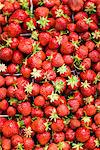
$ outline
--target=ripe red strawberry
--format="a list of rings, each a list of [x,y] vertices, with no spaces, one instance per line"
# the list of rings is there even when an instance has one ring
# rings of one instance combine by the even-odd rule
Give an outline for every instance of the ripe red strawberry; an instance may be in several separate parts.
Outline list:
[[[90,130],[84,127],[79,127],[76,131],[76,133],[75,133],[77,141],[82,142],[86,142],[90,137]]]
[[[47,17],[49,13],[49,9],[45,7],[41,6],[43,7],[40,7],[36,8],[35,13],[35,15],[36,19],[40,19],[42,17]]]
[[[100,125],[100,113],[98,113],[94,116],[94,120],[96,124],[96,125]]]
[[[19,88],[18,87],[15,91],[15,97],[19,100],[25,100],[26,99],[26,95],[23,89]]]
[[[23,144],[23,138],[19,135],[15,134],[17,135],[13,135],[11,139],[11,143],[13,147],[18,147],[19,142],[21,144]]]
[[[50,117],[52,114],[53,111],[56,115],[57,112],[55,107],[50,105],[46,107],[45,108],[44,110],[46,117]]]
[[[31,104],[28,102],[23,102],[19,104],[18,105],[18,109],[17,107],[19,114],[20,112],[23,116],[27,116],[30,115],[31,111]]]
[[[11,140],[5,137],[2,137],[1,141],[2,139],[2,148],[6,150],[6,149],[10,150],[11,148]]]
[[[13,13],[14,9],[13,3],[9,2],[10,1],[5,1],[4,4],[4,6],[2,10],[4,14],[8,14],[8,15],[12,13]]]
[[[87,70],[83,72],[80,73],[80,78],[81,76],[82,80],[87,80],[89,82],[93,82],[95,80],[96,74],[93,70],[89,69],[90,70]]]
[[[51,143],[50,145],[49,143],[48,150],[54,150],[52,149],[57,150],[58,150],[57,145],[55,143]]]
[[[29,82],[29,80],[21,76],[19,78],[18,76],[15,86],[16,84],[18,88],[21,89],[25,89],[25,87]]]
[[[38,57],[33,55],[34,56],[29,57],[27,61],[28,66],[32,69],[35,68],[41,68],[42,64],[42,60]]]
[[[83,0],[75,0],[77,1],[72,0],[68,0],[68,4],[69,6],[72,10],[73,11],[77,12],[82,9],[84,3]]]
[[[51,125],[51,129],[55,132],[61,132],[64,128],[64,121],[61,119],[57,119],[55,123],[54,121]]]
[[[80,105],[78,100],[73,99],[69,99],[67,103],[71,108],[72,113],[73,112],[76,112],[78,109]]]
[[[45,100],[43,96],[39,95],[40,96],[35,97],[34,102],[35,106],[40,106],[40,107],[44,106],[45,102]]]
[[[7,93],[7,89],[3,87],[1,87],[0,90],[0,99],[4,99],[5,98]]]
[[[37,134],[37,138],[38,142],[42,145],[46,145],[49,141],[51,137],[50,132],[45,132],[41,134]]]
[[[47,82],[45,82],[40,88],[40,94],[44,96],[44,97],[46,100],[49,94],[50,96],[53,91],[54,93],[54,90],[53,85]]]
[[[69,141],[73,141],[75,138],[75,133],[72,129],[68,128],[66,132],[66,140]]]
[[[59,48],[59,42],[58,44],[57,38],[53,37],[55,38],[50,38],[48,46],[48,48],[54,50],[58,48]]]
[[[7,108],[7,115],[13,117],[11,116],[15,116],[16,112],[16,109],[14,107],[10,106]]]
[[[87,40],[85,44],[88,49],[89,53],[90,52],[94,49],[95,45],[93,41],[91,40],[88,41]]]
[[[6,28],[5,26],[4,32],[5,30],[10,37],[15,37],[19,36],[19,35],[22,31],[21,26],[17,23],[10,23]]]
[[[65,137],[65,134],[62,132],[57,132],[59,133],[55,132],[54,131],[53,136],[54,142],[57,143],[64,141]]]
[[[72,53],[73,53],[74,49],[74,45],[70,42],[66,42],[68,43],[62,43],[61,45],[61,49],[60,50],[62,54],[68,55]]]
[[[7,47],[0,49],[0,59],[6,61],[7,62],[11,60],[13,55],[13,51],[9,48],[5,48]]]
[[[9,20],[9,23],[13,22],[22,23],[28,16],[27,12],[22,9],[18,9],[10,16]]]
[[[13,76],[9,75],[11,76],[6,76],[5,78],[6,86],[14,85],[16,82],[17,78]]]
[[[12,62],[16,64],[21,64],[23,59],[23,54],[18,50],[14,50],[12,58]]]
[[[60,75],[62,77],[67,77],[71,75],[71,71],[70,67],[66,66],[67,65],[63,65],[57,69],[57,71]]]
[[[87,80],[83,83],[81,83],[81,89],[80,87],[82,95],[89,97],[90,96],[95,94],[96,90],[96,88],[88,83]]]
[[[23,77],[28,78],[31,76],[31,70],[28,66],[24,65],[22,65],[20,72],[22,73]]]
[[[85,143],[85,147],[89,149],[95,149],[96,145],[96,140],[94,136],[91,136],[87,142]],[[97,144],[97,146],[98,146],[98,145]]]
[[[72,75],[70,76],[68,76],[67,84],[69,89],[74,90],[78,89],[78,88],[80,85],[80,78],[76,76]]]
[[[67,26],[67,22],[65,18],[61,17],[59,18],[57,18],[55,22],[55,29],[58,31],[65,30]]]
[[[32,117],[38,117],[42,118],[44,114],[44,112],[39,108],[33,108],[32,106],[31,113]]]
[[[17,122],[13,120],[7,120],[4,124],[2,130],[4,136],[7,137],[12,137],[14,135],[19,133],[19,130]]]
[[[3,117],[0,117],[0,133],[2,130],[3,126],[7,119]]]
[[[93,51],[89,53],[89,57],[92,61],[93,62],[99,62],[100,60],[100,55],[98,51],[97,50],[93,50]]]
[[[63,117],[68,115],[69,114],[69,110],[67,106],[64,104],[60,104],[57,108],[57,112],[60,117]]]
[[[5,99],[4,99],[0,101],[0,109],[4,111],[7,110],[8,106],[8,101]]]
[[[96,111],[96,107],[94,105],[90,104],[87,105],[83,107],[85,108],[83,108],[85,113],[86,113],[87,116],[91,116],[95,115]]]
[[[89,58],[85,58],[81,63],[81,65],[83,69],[83,70],[87,70],[90,69],[91,65],[91,59]]]
[[[18,47],[20,51],[26,54],[29,54],[33,51],[34,47],[32,46],[33,42],[34,41],[30,38],[22,38],[19,40],[19,44]]]
[[[13,97],[11,98],[15,97],[15,90],[14,86],[9,86],[7,90],[7,96],[9,97]]]
[[[64,63],[64,61],[62,55],[59,53],[55,54],[54,53],[52,60],[51,59],[52,66],[57,67],[59,67],[63,65]]]
[[[69,65],[73,64],[73,59],[71,55],[63,55],[63,58],[66,65],[71,66]]]
[[[49,33],[45,32],[41,32],[39,35],[39,41],[42,46],[46,46],[48,44],[51,37]]]
[[[58,148],[60,149],[61,148],[63,150],[70,150],[70,148],[71,148],[69,143],[65,141],[61,141],[63,142],[58,143]]]
[[[80,59],[85,59],[87,57],[88,53],[88,48],[86,46],[82,45],[78,48],[80,49],[77,49],[76,54]]]
[[[80,121],[77,119],[73,118],[71,119],[70,120],[70,127],[71,129],[75,129],[79,127],[80,127]]]
[[[15,64],[12,63],[8,65],[7,69],[7,73],[12,74],[10,75],[17,73],[19,71],[19,67]]]
[[[81,11],[77,12],[77,13],[74,18],[76,22],[77,21],[81,19],[88,18],[88,14],[86,12]]]
[[[24,147],[26,150],[30,149],[31,150],[34,148],[34,142],[32,138],[28,138],[24,137],[23,139]]]
[[[45,121],[43,118],[39,118],[39,116],[36,120],[35,119],[31,125],[32,130],[38,133],[42,133],[42,135],[45,131],[45,123],[44,125]]]
[[[5,83],[5,78],[4,77],[0,75],[0,87],[2,87]]]
[[[98,127],[95,132],[96,137],[99,139],[100,137],[100,127]]]

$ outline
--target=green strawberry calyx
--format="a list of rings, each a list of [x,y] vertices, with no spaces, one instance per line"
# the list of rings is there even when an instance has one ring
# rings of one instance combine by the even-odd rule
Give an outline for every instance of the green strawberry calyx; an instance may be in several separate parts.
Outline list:
[[[36,79],[37,78],[41,77],[41,70],[39,70],[36,68],[34,68],[31,74],[31,77]]]
[[[92,21],[93,22],[94,21],[90,18],[86,18],[85,16],[84,21],[87,22],[85,23],[89,25]]]
[[[91,118],[92,117],[85,116],[81,119],[85,122],[83,123],[89,123]]]
[[[44,124],[45,126],[45,130],[47,131],[51,129],[50,126],[52,123],[51,122],[47,120]]]
[[[25,92],[27,92],[27,94],[31,94],[33,89],[33,83],[28,83],[25,87]]]
[[[59,45],[61,44],[62,40],[62,36],[60,35],[55,37],[57,38],[56,39]]]
[[[61,74],[64,74],[67,70],[66,65],[64,63],[62,66],[57,69],[57,72]]]
[[[7,68],[7,67],[4,63],[0,63],[0,72],[5,72]]]
[[[92,95],[90,96],[82,99],[84,100],[86,104],[91,104],[89,103],[93,102],[94,99]]]
[[[63,142],[59,142],[57,145],[57,146],[59,150],[63,150],[64,146],[65,148],[65,143]]]
[[[90,14],[96,13],[96,5],[94,3],[90,2],[90,5],[85,8],[85,11]]]
[[[30,126],[27,128],[22,129],[24,130],[24,136],[28,138],[29,136],[30,138],[32,134],[32,130]]]
[[[50,21],[46,18],[48,17],[40,17],[40,18],[37,22],[40,26],[40,28],[45,28],[48,24]]]
[[[36,27],[35,27],[33,22],[32,19],[30,21],[26,22],[27,27],[28,25],[28,30],[31,30],[32,31],[36,29]]]
[[[37,41],[38,39],[38,37],[39,35],[37,31],[33,31],[31,35],[31,38]]]
[[[73,89],[75,85],[76,87],[78,82],[78,77],[73,75],[71,76],[72,77],[68,76],[67,85],[70,85]]]
[[[38,45],[40,45],[39,41],[38,44],[36,41],[32,44],[33,48],[33,55],[40,51],[41,50],[43,49]]]
[[[57,82],[53,82],[53,84],[55,88],[55,92],[61,93],[59,92],[61,92],[64,85],[64,82],[62,81],[55,81]]]
[[[17,148],[16,150],[24,150],[23,145],[24,144],[18,143]]]
[[[58,118],[59,118],[55,109],[53,109],[50,117],[49,117],[52,122],[53,119],[55,123]]]
[[[97,137],[96,140],[94,140],[96,147],[100,147],[100,141]]]
[[[59,99],[59,95],[56,93],[52,92],[52,94],[47,97],[49,98],[51,103],[54,102],[54,101]]]
[[[89,88],[90,87],[90,83],[86,82],[88,81],[86,79],[85,82],[81,82],[81,87],[85,88]]]
[[[95,31],[91,33],[93,39],[99,40],[100,36],[100,30],[95,30]]]
[[[72,143],[72,147],[76,149],[77,150],[83,149],[82,145],[83,147],[83,143],[79,143],[75,144],[77,143]]]

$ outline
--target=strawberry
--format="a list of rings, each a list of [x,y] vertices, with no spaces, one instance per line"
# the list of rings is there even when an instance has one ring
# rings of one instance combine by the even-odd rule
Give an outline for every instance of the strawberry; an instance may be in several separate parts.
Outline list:
[[[14,8],[13,3],[12,3],[9,1],[5,1],[4,4],[4,6],[2,10],[4,14],[10,15],[10,14],[14,12]]]
[[[31,76],[31,69],[25,65],[22,65],[20,72],[22,73],[23,77],[28,78]]]
[[[54,121],[51,125],[51,129],[55,132],[61,132],[64,128],[64,123],[62,119],[57,119],[55,123]]]
[[[4,100],[0,101],[0,109],[4,111],[7,110],[8,106],[8,103],[6,99],[2,99]]]
[[[46,107],[45,108],[44,110],[46,117],[50,117],[53,113],[54,111],[54,114],[57,114],[56,108],[54,106],[50,106],[50,105]]]
[[[74,16],[75,21],[77,21],[81,19],[88,18],[88,14],[86,12],[80,11],[75,15],[75,18]]]
[[[6,61],[7,62],[11,60],[13,55],[13,53],[12,49],[8,48],[5,47],[5,48],[0,49],[0,59]]]
[[[28,38],[29,39],[25,38],[23,38],[19,40],[19,44],[18,47],[20,51],[26,54],[30,54],[33,50],[33,45],[32,47],[33,41],[30,37],[30,39]]]
[[[64,104],[60,104],[57,108],[57,112],[60,117],[63,117],[68,115],[69,114],[69,110],[67,106]]]
[[[16,64],[11,63],[11,64],[8,65],[7,69],[7,73],[12,74],[14,74],[18,72],[19,68]]]
[[[93,62],[99,62],[100,58],[98,57],[100,56],[98,51],[94,50],[93,51],[89,53],[89,57],[92,61]]]
[[[100,137],[100,127],[98,127],[95,132],[96,137],[99,139]]]
[[[40,94],[44,96],[45,99],[47,99],[48,95],[50,95],[54,90],[53,85],[47,82],[43,84],[40,88]]]
[[[32,106],[31,113],[32,117],[38,117],[42,118],[44,114],[44,112],[39,108],[33,108]]]
[[[9,75],[11,76],[6,76],[5,78],[6,86],[14,85],[16,82],[17,78],[14,76]]]
[[[78,109],[80,105],[78,100],[72,99],[73,100],[69,99],[67,103],[71,108],[72,113],[73,112],[76,112]]]
[[[80,59],[85,59],[87,57],[88,53],[88,48],[86,46],[82,45],[78,48],[80,49],[77,49],[76,54]]]
[[[13,146],[14,147],[18,147],[19,142],[21,144],[23,144],[23,138],[21,136],[16,134],[17,135],[13,135],[11,138],[11,142]]]
[[[59,18],[57,18],[55,22],[55,29],[58,31],[65,30],[67,26],[67,22],[65,18],[61,17]]]
[[[73,141],[75,138],[75,133],[72,129],[68,128],[68,130],[66,132],[66,140],[71,141]]]
[[[59,73],[61,77],[67,77],[71,75],[71,70],[69,66],[63,65],[57,69],[58,74]]]
[[[0,133],[2,130],[3,126],[7,119],[3,117],[0,117]]]
[[[47,17],[49,13],[49,9],[45,7],[41,6],[43,7],[40,7],[36,8],[35,13],[35,15],[36,19],[40,19],[42,17]]]
[[[94,116],[94,120],[97,126],[98,125],[100,124],[100,113],[98,113]]]
[[[25,27],[23,28],[29,31],[32,31],[36,29],[37,24],[35,18],[26,18],[24,21],[23,27]]]
[[[23,140],[24,147],[26,150],[30,149],[31,150],[34,148],[34,142],[32,138],[28,138],[24,137]]]
[[[40,107],[44,106],[45,102],[45,101],[44,97],[40,95],[40,96],[35,97],[34,102],[34,103],[36,106],[40,106]]]
[[[59,44],[57,40],[57,36],[56,38],[54,37],[55,38],[50,38],[48,46],[49,49],[57,49],[59,46]],[[58,38],[58,40],[59,40],[59,39]]]
[[[21,64],[23,59],[23,54],[19,51],[18,50],[14,50],[12,58],[12,62],[16,64]]]
[[[87,105],[83,107],[85,108],[83,108],[85,113],[86,113],[87,116],[91,116],[95,115],[96,111],[96,109],[94,105],[90,104]]]
[[[11,148],[11,140],[5,137],[2,137],[2,147],[3,149],[7,149],[10,150]]]
[[[54,143],[58,143],[64,141],[65,138],[65,134],[62,132],[57,132],[59,133],[55,132],[53,134]]]
[[[71,66],[69,65],[73,64],[73,59],[71,55],[63,55],[63,58],[66,65]]]
[[[49,33],[45,32],[41,32],[39,35],[39,41],[42,46],[46,46],[48,44],[51,37]]]
[[[77,119],[72,118],[71,120],[70,118],[70,127],[71,129],[75,129],[79,127],[80,127],[80,121]]]
[[[18,103],[18,108],[17,108],[19,113],[20,113],[24,116],[28,116],[31,112],[31,106],[29,102],[23,102],[19,104]]]
[[[57,150],[58,150],[57,145],[55,143],[51,143],[50,145],[49,143],[48,150],[54,150],[52,149]]]
[[[18,89],[15,90],[15,96],[18,100],[22,101],[20,100],[25,100],[26,99],[26,95],[23,89],[18,88]]]
[[[7,96],[10,97],[14,98],[15,96],[15,88],[13,86],[9,86],[7,90]]]
[[[16,9],[18,10],[14,10],[16,11],[11,15],[9,19],[9,23],[14,22],[22,23],[28,16],[27,12],[26,12],[22,9]]]
[[[36,120],[35,119],[31,125],[32,130],[38,133],[42,133],[43,134],[45,130],[45,123],[44,125],[45,121],[43,118],[39,118],[39,116]]]
[[[60,149],[61,148],[63,150],[70,150],[70,144],[68,142],[64,141],[63,141],[59,143],[58,144],[58,148]]]
[[[5,78],[4,77],[0,75],[0,87],[2,87],[5,83]]]
[[[82,9],[84,3],[83,0],[75,0],[77,1],[71,0],[73,1],[69,0],[68,0],[68,4],[69,6],[72,10],[73,11],[77,12]]]
[[[42,64],[42,60],[40,58],[33,55],[34,56],[29,57],[27,61],[28,65],[31,69],[36,68],[41,68]]]
[[[62,54],[68,55],[72,53],[73,53],[74,49],[74,47],[72,43],[70,42],[66,42],[68,43],[62,43],[61,45],[61,49],[60,50]]]
[[[59,67],[63,65],[64,63],[63,57],[62,57],[60,53],[56,53],[58,54],[54,54],[51,62],[52,64],[52,66],[57,67]],[[59,62],[59,60],[60,60],[60,61]]]
[[[7,89],[3,87],[1,87],[0,90],[0,99],[4,99],[5,98],[7,93]]]
[[[49,141],[51,137],[50,132],[45,132],[41,134],[37,134],[37,138],[38,142],[42,145],[46,145]]]
[[[76,131],[76,133],[75,133],[77,141],[82,142],[86,142],[90,137],[90,130],[84,127],[79,127]]]
[[[12,137],[14,135],[19,133],[19,129],[16,121],[12,120],[7,120],[4,124],[2,130],[4,136],[7,137]]]
[[[72,75],[70,76],[68,76],[67,84],[69,89],[73,89],[74,90],[78,89],[78,88],[80,85],[80,78],[76,76]]]
[[[12,117],[13,116],[16,114],[16,109],[14,107],[10,106],[7,108],[7,115]]]
[[[10,37],[15,37],[19,36],[19,35],[22,31],[21,26],[17,23],[10,23],[6,28],[5,26],[4,32],[5,30]]]

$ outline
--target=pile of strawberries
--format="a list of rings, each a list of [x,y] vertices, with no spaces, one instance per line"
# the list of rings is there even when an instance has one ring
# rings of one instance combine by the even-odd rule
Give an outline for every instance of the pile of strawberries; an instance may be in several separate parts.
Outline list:
[[[99,27],[100,9],[100,0],[0,0],[0,150],[100,150],[100,94],[100,31]]]

